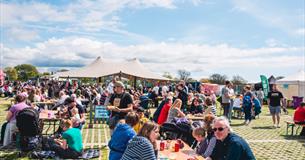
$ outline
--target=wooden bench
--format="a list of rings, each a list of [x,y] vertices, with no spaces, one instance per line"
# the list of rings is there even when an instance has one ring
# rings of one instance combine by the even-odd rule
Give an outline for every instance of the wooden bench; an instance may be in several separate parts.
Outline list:
[[[304,127],[305,127],[305,124],[297,124],[293,121],[285,121],[287,126],[286,129],[286,135],[288,135],[289,128],[291,128],[291,136],[293,136],[294,134],[294,128],[297,127],[295,135],[296,134],[297,134],[299,129],[299,128]]]

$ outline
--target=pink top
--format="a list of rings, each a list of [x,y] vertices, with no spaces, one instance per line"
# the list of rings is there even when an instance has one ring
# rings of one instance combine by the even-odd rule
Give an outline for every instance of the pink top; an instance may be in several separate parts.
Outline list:
[[[17,115],[19,111],[23,110],[24,108],[31,107],[29,106],[24,102],[22,102],[17,104],[16,104],[12,106],[9,110],[13,115],[12,116],[9,121],[12,121],[16,119],[16,115]]]

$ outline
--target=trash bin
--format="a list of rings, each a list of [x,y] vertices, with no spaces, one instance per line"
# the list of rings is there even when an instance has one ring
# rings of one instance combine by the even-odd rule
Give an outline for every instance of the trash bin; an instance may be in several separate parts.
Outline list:
[[[299,105],[300,107],[300,103],[303,102],[303,97],[294,96],[292,97],[293,99],[293,103],[294,109],[298,107]]]

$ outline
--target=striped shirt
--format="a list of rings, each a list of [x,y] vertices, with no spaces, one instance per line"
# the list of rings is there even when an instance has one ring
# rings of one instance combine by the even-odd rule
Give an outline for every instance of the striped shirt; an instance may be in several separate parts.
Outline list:
[[[156,156],[154,151],[153,146],[150,141],[146,138],[141,136],[136,136],[130,141],[121,159],[122,160],[156,160]]]

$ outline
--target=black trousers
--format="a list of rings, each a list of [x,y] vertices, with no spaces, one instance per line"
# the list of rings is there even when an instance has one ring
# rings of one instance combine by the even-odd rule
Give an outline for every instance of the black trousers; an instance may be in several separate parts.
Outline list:
[[[60,158],[67,159],[77,159],[80,155],[81,157],[82,153],[70,148],[64,149],[60,146],[61,145],[56,144],[54,140],[50,140],[49,143],[52,151],[54,151]]]

